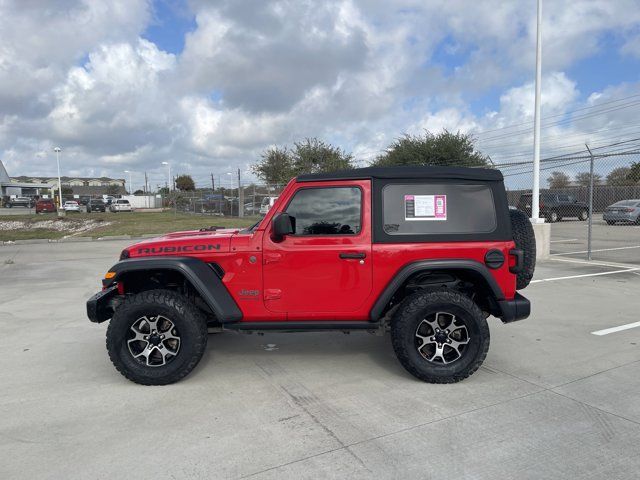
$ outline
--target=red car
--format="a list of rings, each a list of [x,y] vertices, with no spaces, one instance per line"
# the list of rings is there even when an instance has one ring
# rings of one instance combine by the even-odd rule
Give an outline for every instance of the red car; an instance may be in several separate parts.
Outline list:
[[[41,199],[37,201],[35,206],[36,214],[41,213],[51,213],[57,211],[56,207],[53,201],[49,199]]]
[[[529,316],[530,302],[516,291],[529,285],[535,266],[535,241],[530,223],[524,212],[509,209],[501,172],[494,170],[439,167],[360,168],[336,173],[303,175],[291,181],[264,218],[249,229],[208,228],[174,233],[128,246],[103,280],[103,290],[87,301],[88,318],[95,323],[111,319],[107,332],[107,351],[116,368],[130,380],[143,384],[166,384],[180,380],[194,368],[205,351],[208,327],[240,331],[313,331],[322,330],[388,332],[400,363],[418,379],[435,383],[452,383],[468,377],[481,366],[489,347],[489,328],[486,318],[492,315],[507,323]]]

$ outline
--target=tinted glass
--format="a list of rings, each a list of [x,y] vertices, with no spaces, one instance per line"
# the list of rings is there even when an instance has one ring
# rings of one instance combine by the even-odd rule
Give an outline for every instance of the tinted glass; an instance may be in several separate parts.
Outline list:
[[[389,235],[459,234],[476,233],[490,233],[496,230],[497,224],[493,196],[491,190],[487,185],[455,184],[410,184],[404,185],[390,184],[383,187],[383,228],[385,233]]]
[[[570,197],[566,195],[558,195],[558,197],[559,201],[568,202]]]
[[[619,201],[612,205],[615,206],[620,207],[623,206],[635,206],[636,202],[634,201],[626,200],[624,201]],[[640,205],[639,203],[638,205]]]
[[[285,211],[291,216],[295,235],[341,235],[356,234],[360,232],[361,224],[361,190],[356,187],[340,187],[336,188],[313,188],[298,190]]]

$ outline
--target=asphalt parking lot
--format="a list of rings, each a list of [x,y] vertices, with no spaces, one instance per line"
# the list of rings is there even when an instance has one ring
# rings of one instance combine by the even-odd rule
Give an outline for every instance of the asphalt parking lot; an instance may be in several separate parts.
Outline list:
[[[404,371],[394,357],[389,338],[360,333],[322,333],[247,335],[229,333],[210,335],[208,352],[196,370],[181,383],[164,387],[143,387],[123,379],[109,363],[104,342],[106,324],[92,325],[85,317],[85,300],[98,289],[100,278],[128,242],[98,242],[0,246],[0,348],[3,354],[0,384],[0,478],[362,478],[556,478],[589,479],[638,478],[640,456],[640,327],[611,332],[606,329],[638,322],[640,268],[633,264],[598,262],[587,266],[572,254],[539,264],[534,283],[523,292],[533,301],[531,318],[507,326],[491,319],[492,346],[484,366],[468,380],[454,385],[422,384]]]

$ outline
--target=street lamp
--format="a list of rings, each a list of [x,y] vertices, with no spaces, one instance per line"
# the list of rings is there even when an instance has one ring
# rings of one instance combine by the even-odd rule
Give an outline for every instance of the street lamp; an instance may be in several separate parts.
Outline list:
[[[61,181],[60,170],[59,155],[61,151],[61,147],[56,147],[55,146],[54,151],[56,154],[57,165],[58,179],[58,184],[59,204],[59,208],[62,208],[62,200]]]
[[[162,165],[166,165],[168,168],[168,181],[169,191],[172,191],[173,189],[173,184],[171,176],[171,166],[169,162],[164,161],[163,160]]]
[[[129,186],[129,194],[131,195],[133,194],[132,177],[132,172],[128,170],[125,170],[124,172],[129,174],[129,181],[130,179]]]

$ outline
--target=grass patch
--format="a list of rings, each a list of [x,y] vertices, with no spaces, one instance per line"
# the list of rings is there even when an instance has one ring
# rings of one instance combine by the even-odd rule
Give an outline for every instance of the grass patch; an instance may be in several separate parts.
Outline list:
[[[89,213],[69,214],[65,217],[59,219],[53,214],[38,215],[0,216],[0,241],[4,241],[28,239],[58,239],[69,236],[90,236],[94,238],[106,236],[121,235],[141,236],[147,234],[161,234],[176,231],[197,229],[214,225],[229,228],[242,228],[251,225],[257,221],[257,217],[233,218],[194,215],[169,212],[155,213],[137,212],[123,213]]]

